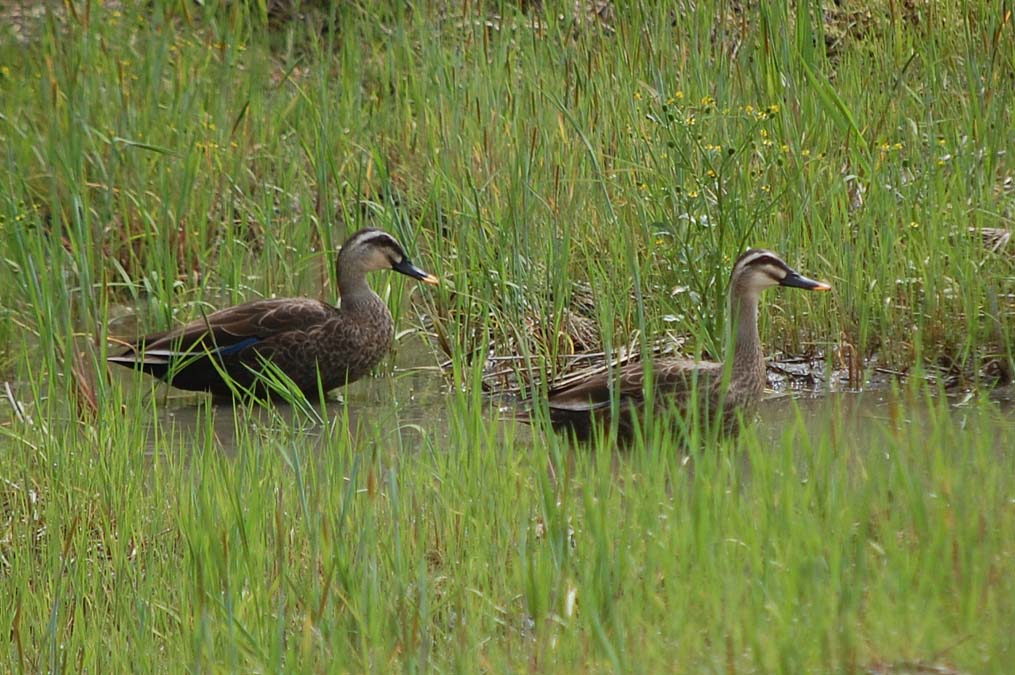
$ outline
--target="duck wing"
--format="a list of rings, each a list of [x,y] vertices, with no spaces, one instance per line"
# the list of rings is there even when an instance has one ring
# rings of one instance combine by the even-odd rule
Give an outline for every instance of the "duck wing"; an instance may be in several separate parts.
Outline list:
[[[109,357],[111,361],[123,363],[164,363],[184,355],[211,352],[224,356],[235,354],[251,346],[286,332],[307,330],[334,317],[338,311],[335,307],[319,301],[306,298],[280,298],[255,301],[217,311],[170,331],[143,336],[136,341],[125,354],[118,357]]]
[[[572,385],[551,390],[548,395],[548,405],[551,424],[558,429],[570,429],[580,441],[591,439],[596,422],[611,419],[611,396],[616,395],[618,402],[618,432],[621,438],[629,437],[633,427],[633,418],[640,415],[646,404],[645,389],[645,363],[627,363],[611,373],[607,371],[598,372]],[[667,404],[672,401],[681,407],[685,407],[695,387],[704,396],[721,380],[722,364],[707,362],[697,362],[681,357],[655,361],[651,366],[654,405]]]
[[[549,391],[548,400],[551,410],[572,411],[593,411],[609,407],[614,390],[621,404],[642,405],[645,399],[645,363],[633,362],[612,371],[602,371],[571,385]],[[690,391],[696,382],[711,381],[715,370],[722,365],[709,362],[697,362],[681,357],[655,361],[651,366],[653,387],[656,392],[672,397],[680,397]]]

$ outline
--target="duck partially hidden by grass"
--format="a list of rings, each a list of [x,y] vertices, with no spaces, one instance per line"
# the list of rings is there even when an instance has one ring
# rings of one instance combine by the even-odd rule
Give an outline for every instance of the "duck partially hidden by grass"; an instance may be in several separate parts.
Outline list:
[[[394,323],[387,305],[365,282],[370,271],[391,269],[429,284],[437,284],[437,278],[412,264],[397,240],[382,230],[367,228],[354,233],[341,248],[338,259],[338,284],[341,301],[338,307],[310,298],[284,298],[259,300],[220,310],[173,330],[141,337],[123,354],[107,358],[109,362],[144,371],[181,389],[210,392],[217,396],[228,396],[246,390],[263,390],[263,379],[259,375],[269,363],[285,375],[309,398],[360,379],[370,371],[390,349],[394,334]]]
[[[749,418],[763,393],[766,380],[764,358],[758,331],[758,307],[761,292],[778,285],[815,291],[827,291],[832,288],[828,284],[803,277],[772,252],[760,249],[749,249],[735,263],[730,277],[729,298],[732,327],[726,363],[697,361],[681,358],[660,359],[650,365],[653,406],[660,410],[672,405],[678,407],[686,420],[692,401],[696,402],[699,421],[722,424],[721,430],[728,435],[736,433],[738,416]],[[627,363],[612,372],[602,371],[562,388],[551,389],[548,394],[549,419],[555,429],[571,431],[579,440],[589,440],[596,425],[616,423],[619,440],[630,441],[638,418],[643,415],[646,404],[645,363]],[[618,401],[615,409],[612,404],[613,397]]]

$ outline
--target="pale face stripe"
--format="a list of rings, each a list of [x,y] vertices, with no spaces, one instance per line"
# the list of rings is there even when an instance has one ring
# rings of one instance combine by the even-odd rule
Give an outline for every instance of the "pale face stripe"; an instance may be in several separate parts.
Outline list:
[[[383,245],[382,242],[394,246],[398,246],[397,242],[392,236],[385,232],[378,230],[364,232],[365,233],[354,241],[358,245]]]
[[[359,236],[355,236],[346,243],[343,247],[342,252],[347,254],[359,249],[375,248],[379,250],[385,250],[394,256],[395,261],[399,261],[405,257],[404,251],[399,243],[390,235],[384,231],[371,229],[363,231]]]
[[[763,249],[750,249],[744,253],[736,263],[731,276],[740,277],[749,273],[754,274],[764,274],[777,283],[781,281],[790,270],[789,266],[778,256],[770,251]]]

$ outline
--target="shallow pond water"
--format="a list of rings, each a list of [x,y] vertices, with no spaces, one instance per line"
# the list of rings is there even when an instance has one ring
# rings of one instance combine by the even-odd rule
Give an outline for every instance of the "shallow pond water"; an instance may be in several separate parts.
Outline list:
[[[759,437],[776,447],[788,431],[802,427],[808,437],[817,438],[826,435],[845,440],[846,444],[854,449],[871,451],[880,449],[892,436],[913,434],[920,438],[929,435],[937,417],[941,415],[941,401],[928,398],[913,398],[884,387],[861,392],[801,393],[782,393],[769,396],[760,406],[757,423]],[[948,396],[945,408],[950,421],[960,429],[992,436],[999,451],[1006,450],[1015,429],[1015,419],[1010,402],[1000,400],[991,405],[982,405],[975,394]]]
[[[235,450],[240,438],[252,432],[276,433],[288,429],[325,446],[336,429],[365,443],[381,444],[396,450],[413,452],[424,444],[437,445],[450,435],[453,393],[437,367],[422,362],[418,355],[399,355],[399,366],[389,375],[364,379],[336,392],[323,404],[313,404],[313,412],[301,411],[287,404],[273,404],[269,409],[212,401],[203,395],[181,394],[160,386],[154,390],[159,398],[155,403],[164,432],[177,438],[172,446],[185,447],[200,444],[208,433],[214,434],[214,444],[229,453]],[[754,426],[763,443],[779,446],[788,430],[802,430],[813,439],[829,433],[847,438],[851,447],[877,446],[886,433],[927,426],[935,413],[929,401],[905,399],[885,388],[859,392],[770,392],[760,406]],[[948,413],[961,429],[979,430],[995,436],[1000,450],[1015,428],[1010,406],[1003,403],[989,409],[977,404],[975,397],[949,399]],[[483,414],[487,419],[508,418],[518,403],[485,401]],[[502,420],[502,425],[521,440],[533,433],[527,425]],[[154,439],[149,439],[149,452],[154,451]]]
[[[288,430],[306,440],[324,445],[337,433],[400,451],[413,451],[425,443],[436,446],[449,437],[454,393],[429,347],[411,335],[398,342],[394,356],[385,363],[396,366],[386,375],[365,378],[333,393],[324,404],[314,403],[304,411],[279,402],[268,407],[235,405],[228,401],[213,401],[206,395],[175,390],[125,368],[110,365],[108,374],[126,390],[148,398],[158,421],[158,434],[147,434],[147,453],[170,448],[218,447],[230,455],[250,433],[269,435]],[[768,376],[778,391],[770,391],[759,407],[755,430],[764,443],[779,447],[787,430],[803,428],[812,439],[828,433],[845,436],[853,447],[861,448],[878,442],[875,436],[885,431],[927,424],[933,412],[928,400],[906,399],[893,392],[887,381],[873,381],[865,392],[836,390],[842,377],[825,378],[821,362],[794,365],[807,377],[798,377],[782,362],[771,365]],[[1010,440],[1015,419],[1012,415],[1014,393],[1009,389],[992,391],[996,406],[978,406],[977,395],[967,394],[949,398],[949,415],[963,427],[994,435],[999,445]],[[509,418],[520,405],[511,397],[502,402],[484,398],[483,415],[488,419]],[[19,392],[27,392],[29,387],[7,384],[0,407],[0,424],[17,416],[13,408]],[[502,430],[523,440],[532,437],[528,426],[505,421]],[[71,404],[67,402],[66,420],[75,419]],[[152,417],[136,423],[152,425]]]

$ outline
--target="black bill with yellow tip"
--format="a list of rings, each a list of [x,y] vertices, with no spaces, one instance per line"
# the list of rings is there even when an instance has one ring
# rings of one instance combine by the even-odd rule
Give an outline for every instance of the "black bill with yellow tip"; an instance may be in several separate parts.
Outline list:
[[[407,258],[405,258],[391,267],[396,271],[431,285],[436,285],[440,282],[437,277],[428,273],[416,266]]]
[[[803,276],[792,270],[781,280],[780,285],[789,287],[800,288],[807,290],[818,291],[829,291],[833,288],[829,284],[813,280]]]

